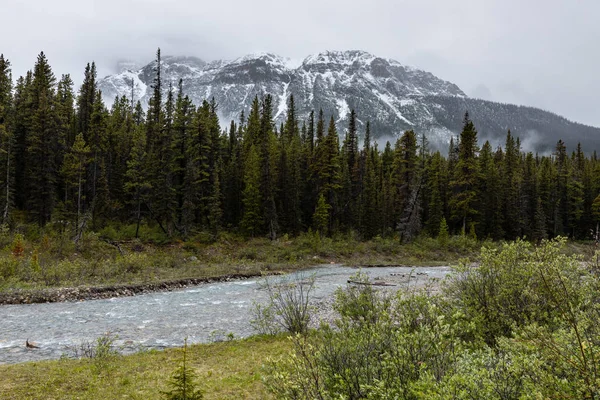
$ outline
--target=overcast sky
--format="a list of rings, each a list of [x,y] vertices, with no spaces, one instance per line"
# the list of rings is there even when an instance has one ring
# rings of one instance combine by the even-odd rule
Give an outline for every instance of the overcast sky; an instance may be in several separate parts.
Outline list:
[[[111,73],[118,59],[151,61],[158,46],[165,55],[195,55],[207,61],[221,58],[232,59],[249,53],[266,51],[297,59],[325,50],[360,49],[429,71],[441,78],[454,82],[470,96],[538,107],[558,113],[572,120],[600,127],[600,0],[366,0],[304,0],[289,2],[282,0],[101,0],[2,0],[0,11],[0,52],[12,61],[15,78],[33,67],[37,55],[42,49],[47,55],[56,75],[70,72],[76,83],[80,83],[86,62],[95,60],[101,76]]]

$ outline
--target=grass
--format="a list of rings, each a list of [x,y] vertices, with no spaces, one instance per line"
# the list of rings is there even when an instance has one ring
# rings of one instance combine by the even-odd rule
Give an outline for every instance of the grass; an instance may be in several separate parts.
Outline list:
[[[167,389],[167,380],[180,362],[182,357],[180,349],[171,349],[163,351],[153,351],[124,356],[118,356],[101,363],[90,359],[45,361],[11,365],[0,365],[0,398],[5,399],[139,399],[149,400],[161,398],[160,391]],[[281,336],[276,337],[253,337],[249,339],[190,346],[188,348],[188,364],[197,373],[199,386],[205,394],[204,399],[273,399],[262,383],[261,368],[269,356],[275,358],[287,353],[291,347],[289,341]]]
[[[421,238],[410,244],[401,245],[396,238],[377,238],[363,242],[354,234],[339,235],[332,238],[322,238],[315,234],[308,233],[292,238],[286,235],[273,242],[265,238],[247,238],[224,233],[215,240],[200,234],[186,241],[156,237],[149,234],[141,239],[135,240],[115,236],[114,232],[109,236],[93,233],[86,234],[77,248],[72,241],[55,233],[32,235],[24,238],[5,234],[0,237],[0,292],[15,289],[39,289],[43,288],[147,283],[192,278],[212,277],[233,274],[258,274],[262,271],[288,271],[324,263],[339,263],[351,265],[379,264],[438,265],[455,262],[460,258],[476,254],[481,244],[464,237],[452,237],[447,245],[441,246],[436,239]]]

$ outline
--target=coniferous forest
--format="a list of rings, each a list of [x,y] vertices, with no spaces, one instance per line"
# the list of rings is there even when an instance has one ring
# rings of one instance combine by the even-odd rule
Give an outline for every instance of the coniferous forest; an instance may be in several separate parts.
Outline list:
[[[77,90],[69,74],[57,79],[44,53],[40,53],[32,71],[13,82],[9,60],[0,55],[0,222],[9,227],[17,220],[71,231],[76,239],[85,231],[116,223],[157,225],[167,235],[185,237],[199,231],[215,233],[224,230],[274,239],[283,234],[295,235],[310,229],[326,235],[354,230],[364,239],[380,236],[397,236],[404,243],[423,233],[436,237],[440,229],[498,240],[525,237],[534,241],[559,235],[590,240],[600,219],[600,164],[596,152],[585,154],[580,145],[569,154],[564,141],[557,142],[553,154],[524,153],[517,138],[508,131],[503,148],[478,142],[477,130],[465,112],[463,132],[449,143],[448,155],[429,149],[426,136],[409,130],[399,135],[397,141],[378,148],[367,123],[365,132],[357,132],[354,110],[344,134],[337,129],[334,117],[315,109],[305,121],[296,114],[293,95],[289,98],[285,124],[276,127],[273,121],[273,97],[255,98],[251,110],[241,111],[241,117],[222,131],[215,100],[193,105],[180,85],[163,87],[159,49],[157,53],[153,94],[147,110],[133,97],[117,98],[108,110],[97,87],[95,63],[87,64],[82,85]]]

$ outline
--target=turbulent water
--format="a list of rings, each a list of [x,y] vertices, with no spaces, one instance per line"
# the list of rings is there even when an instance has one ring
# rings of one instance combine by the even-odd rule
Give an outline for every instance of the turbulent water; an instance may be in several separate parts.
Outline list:
[[[59,358],[63,355],[72,356],[74,350],[108,332],[118,337],[115,344],[124,352],[180,346],[187,336],[189,343],[208,342],[221,339],[230,333],[237,337],[246,337],[254,333],[250,324],[254,302],[266,302],[267,294],[260,279],[205,284],[173,292],[161,292],[130,297],[63,303],[0,306],[0,364]],[[329,265],[295,273],[287,277],[274,277],[269,279],[296,279],[316,275],[316,284],[311,298],[315,303],[328,299],[337,288],[346,285],[349,277],[357,272],[356,268]],[[400,283],[399,277],[412,277],[411,282],[443,277],[450,271],[449,267],[383,267],[362,269],[370,278],[378,281]],[[39,345],[40,349],[26,349],[25,344],[26,338]]]

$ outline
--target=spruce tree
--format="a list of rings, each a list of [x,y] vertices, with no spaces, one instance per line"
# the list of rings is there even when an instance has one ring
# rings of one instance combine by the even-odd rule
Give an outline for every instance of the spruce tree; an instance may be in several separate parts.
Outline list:
[[[2,53],[0,56],[0,182],[2,182],[2,186],[0,194],[2,215],[2,223],[5,224],[9,222],[9,210],[13,206],[14,162],[13,163],[14,154],[15,136],[13,131],[12,122],[13,111],[12,102],[12,75],[9,60],[5,59]]]
[[[479,165],[481,176],[478,189],[480,194],[479,210],[479,236],[485,238],[501,239],[503,236],[503,229],[502,188],[499,171],[494,158],[491,145],[487,140],[481,150],[479,161]]]
[[[86,177],[86,173],[91,151],[85,142],[82,134],[78,134],[75,139],[74,143],[66,154],[62,166],[61,173],[64,180],[65,188],[64,207],[68,210],[74,210],[69,213],[74,215],[75,237],[79,237],[81,226],[82,208],[85,197],[84,188]]]
[[[323,194],[322,193],[319,197],[312,220],[313,220],[313,225],[316,231],[321,235],[325,235],[328,233],[330,216],[330,212],[331,206],[327,203]]]
[[[442,195],[443,175],[443,171],[444,167],[443,158],[439,151],[434,153],[427,165],[428,174],[427,175],[429,178],[427,182],[429,196],[429,200],[427,203],[428,210],[427,215],[428,217],[424,226],[432,237],[437,236],[442,218],[444,218],[444,207]]]
[[[417,145],[415,132],[411,130],[404,133],[398,140],[395,148],[393,170],[395,193],[396,228],[399,232],[401,241],[408,241],[414,238],[420,229],[420,223],[421,179],[417,154]]]
[[[190,139],[192,134],[195,109],[189,97],[183,93],[183,81],[179,80],[178,91],[173,120],[173,135],[171,144],[173,157],[173,184],[172,182],[176,200],[176,213],[175,220],[179,230],[183,229],[182,228],[184,199],[186,190],[185,187],[189,153]]]
[[[33,111],[33,84],[32,86],[33,75],[30,70],[25,77],[20,77],[17,81],[15,91],[13,104],[14,116],[12,129],[14,137],[14,187],[21,189],[14,192],[14,199],[15,207],[19,209],[24,210],[26,206],[26,201],[29,197],[29,187],[26,183],[27,156],[27,140],[30,135]]]
[[[56,79],[43,52],[38,55],[33,74],[32,87],[31,117],[32,117],[30,129],[26,138],[26,149],[25,158],[26,163],[25,180],[27,187],[26,207],[38,224],[43,226],[51,220],[52,215],[57,195],[56,186],[59,167],[56,163],[55,155],[59,149],[59,141],[58,116],[56,112]]]
[[[523,223],[520,215],[521,206],[520,197],[522,173],[520,166],[520,151],[514,138],[509,130],[507,134],[502,172],[502,181],[503,183],[502,190],[504,197],[503,201],[504,205],[504,213],[503,217],[504,223],[504,231],[506,236],[511,239],[515,239],[521,235]]]
[[[182,360],[181,364],[170,377],[169,384],[172,390],[161,392],[162,396],[167,400],[203,400],[203,392],[198,388],[197,377],[193,370],[189,367],[187,359],[187,340],[186,338],[182,352]]]
[[[85,69],[83,82],[80,88],[77,100],[77,120],[78,132],[83,134],[83,137],[86,142],[89,142],[88,131],[93,110],[93,106],[96,101],[97,90],[98,90],[96,81],[97,75],[96,67],[93,61],[90,66],[89,62]]]
[[[133,130],[132,147],[130,158],[127,163],[127,167],[125,187],[126,192],[129,193],[129,202],[133,208],[136,224],[136,230],[135,237],[138,238],[143,212],[143,206],[147,200],[148,193],[152,188],[148,178],[148,172],[146,168],[147,159],[145,130],[142,126],[138,126]]]
[[[260,160],[258,152],[254,146],[251,146],[246,157],[244,171],[244,187],[242,195],[243,209],[243,216],[241,222],[241,226],[244,231],[253,237],[261,232],[264,221],[262,210],[260,187],[261,175]]]
[[[458,157],[450,184],[452,195],[450,199],[450,206],[454,219],[465,233],[467,228],[475,219],[478,213],[477,209],[479,174],[479,165],[477,159],[478,146],[477,145],[477,132],[467,112],[465,115],[463,129],[460,136],[460,142],[458,148]]]
[[[262,102],[260,126],[260,144],[262,175],[261,190],[263,194],[263,204],[265,223],[270,240],[276,240],[279,230],[279,224],[275,200],[275,189],[276,175],[275,171],[276,155],[276,137],[273,131],[272,104],[272,99],[271,95],[266,95]]]

